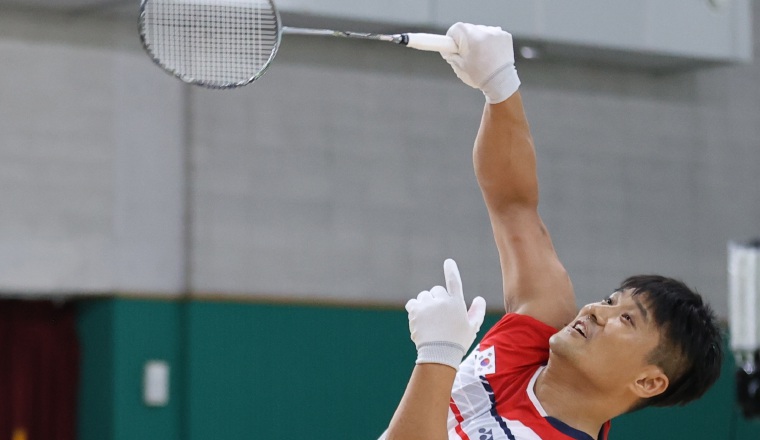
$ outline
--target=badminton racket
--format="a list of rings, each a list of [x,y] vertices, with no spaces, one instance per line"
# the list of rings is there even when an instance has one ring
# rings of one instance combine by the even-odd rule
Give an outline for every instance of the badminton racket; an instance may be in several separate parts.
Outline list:
[[[142,0],[139,17],[139,31],[142,45],[154,62],[164,70],[185,82],[210,88],[224,89],[244,86],[261,77],[275,58],[283,34],[339,37],[390,42],[421,50],[445,53],[453,53],[457,51],[456,43],[449,36],[421,33],[382,34],[288,27],[282,26],[278,11],[272,0]]]

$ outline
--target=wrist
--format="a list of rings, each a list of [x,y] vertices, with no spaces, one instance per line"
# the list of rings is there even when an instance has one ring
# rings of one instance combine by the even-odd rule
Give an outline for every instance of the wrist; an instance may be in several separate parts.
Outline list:
[[[504,101],[514,94],[518,90],[521,83],[514,64],[508,64],[494,74],[485,82],[481,88],[486,98],[487,104],[496,104]]]
[[[437,342],[422,343],[417,348],[418,354],[416,364],[440,364],[449,366],[457,370],[465,354],[465,349],[459,344],[450,342],[441,341]]]

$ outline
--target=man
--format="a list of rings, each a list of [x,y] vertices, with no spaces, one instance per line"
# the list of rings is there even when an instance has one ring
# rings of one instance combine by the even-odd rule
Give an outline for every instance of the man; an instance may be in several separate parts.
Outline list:
[[[407,303],[411,336],[418,349],[418,359],[404,395],[384,437],[390,440],[411,439],[494,439],[606,439],[611,418],[648,406],[681,405],[698,398],[717,380],[722,359],[721,336],[712,310],[680,281],[658,276],[633,276],[601,302],[586,305],[577,314],[573,287],[538,213],[538,191],[534,147],[518,90],[520,83],[515,69],[511,35],[496,28],[457,23],[447,33],[458,43],[459,53],[445,56],[460,80],[484,92],[487,102],[473,150],[475,172],[486,203],[501,261],[506,314],[484,337],[480,345],[459,365],[483,321],[485,302],[477,297],[468,312],[456,263],[448,259],[444,264],[446,287],[437,286]]]

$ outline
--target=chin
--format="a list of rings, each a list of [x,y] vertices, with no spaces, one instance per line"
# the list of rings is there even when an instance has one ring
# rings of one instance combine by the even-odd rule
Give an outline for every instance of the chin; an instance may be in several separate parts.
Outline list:
[[[567,341],[563,340],[563,338],[560,331],[551,336],[549,340],[549,344],[550,352],[557,354],[567,351]]]
[[[578,353],[578,344],[574,344],[570,336],[562,331],[560,331],[551,336],[549,340],[550,355],[560,356],[566,358],[574,358]]]

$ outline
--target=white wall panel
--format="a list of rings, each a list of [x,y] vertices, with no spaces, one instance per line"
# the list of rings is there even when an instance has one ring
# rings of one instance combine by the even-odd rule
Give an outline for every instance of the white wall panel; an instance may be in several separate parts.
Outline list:
[[[515,35],[531,36],[536,33],[536,29],[541,29],[544,6],[542,1],[526,0],[485,0],[477,2],[477,7],[473,7],[473,3],[459,0],[437,0],[434,14],[431,18],[432,22],[444,28],[448,25],[457,22],[467,22],[495,26],[501,26],[508,30]]]
[[[554,1],[547,0],[543,2],[541,23],[529,36],[546,41],[556,41],[574,44],[580,44],[598,48],[618,48],[626,50],[640,49],[646,37],[647,27],[647,12],[652,3],[648,1],[612,0],[603,1],[593,0]]]
[[[382,1],[366,0],[356,0],[352,1],[340,0],[283,0],[275,2],[280,11],[294,12],[347,19],[412,24],[427,23],[430,19],[431,8],[435,5],[435,0],[418,0],[414,1],[402,0],[386,0]]]
[[[751,16],[750,0],[733,0],[726,2],[719,2],[723,5],[715,7],[710,0],[695,1],[691,0],[671,0],[658,2],[650,0],[647,8],[645,45],[652,50],[675,53],[681,52],[686,56],[702,57],[720,59],[751,59],[751,52],[743,52],[746,48],[744,41],[751,40],[751,31],[744,27],[745,21],[741,16]]]
[[[508,30],[519,40],[540,43],[547,46],[547,53],[566,58],[576,56],[617,63],[625,62],[621,58],[628,54],[644,53],[651,57],[659,57],[646,64],[639,62],[643,67],[673,67],[703,62],[746,62],[752,59],[751,40],[751,0],[733,0],[715,3],[711,0],[501,0],[487,0],[472,2],[457,0],[435,0],[404,2],[382,2],[335,0],[316,2],[300,0],[280,1],[282,11],[303,14],[386,23],[390,25],[405,24],[438,28],[443,31],[455,22],[460,21],[499,26]],[[561,50],[567,46],[573,46],[576,50]]]

